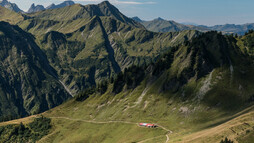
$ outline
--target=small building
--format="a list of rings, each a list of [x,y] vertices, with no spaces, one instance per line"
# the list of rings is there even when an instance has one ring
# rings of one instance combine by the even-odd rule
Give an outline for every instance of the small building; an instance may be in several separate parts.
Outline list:
[[[149,128],[153,128],[158,127],[154,124],[148,123],[139,123],[139,126],[148,127]]]

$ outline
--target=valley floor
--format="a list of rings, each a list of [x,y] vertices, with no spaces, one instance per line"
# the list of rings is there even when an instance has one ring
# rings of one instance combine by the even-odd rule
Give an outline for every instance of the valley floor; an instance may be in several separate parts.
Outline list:
[[[154,129],[152,128],[139,127],[137,122],[122,121],[104,121],[90,120],[78,119],[73,117],[67,116],[60,116],[56,117],[47,112],[43,113],[42,115],[52,119],[53,127],[52,131],[47,135],[42,138],[39,142],[43,143],[50,142],[116,142],[121,143],[125,142],[154,143],[156,142],[161,143],[176,143],[180,142],[189,143],[200,143],[204,142],[211,143],[219,142],[223,138],[227,137],[237,143],[238,142],[251,143],[254,138],[253,134],[254,132],[254,105],[234,115],[231,120],[220,124],[216,126],[195,132],[183,133],[179,132],[175,133],[166,127],[159,125],[159,127]],[[31,122],[35,118],[42,116],[40,115],[34,115],[29,117],[11,121],[1,123],[0,126],[11,124],[19,124],[20,122],[27,123]]]

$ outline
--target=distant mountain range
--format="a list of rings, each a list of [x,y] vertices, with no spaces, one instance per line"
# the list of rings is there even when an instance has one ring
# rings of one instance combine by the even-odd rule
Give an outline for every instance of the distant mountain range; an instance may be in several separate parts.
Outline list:
[[[10,10],[12,10],[16,12],[22,12],[21,8],[20,10],[19,7],[14,3],[8,2],[7,0],[4,0],[0,1],[0,6],[4,7]]]
[[[191,22],[183,22],[180,24],[189,25],[197,26],[200,25],[192,22]]]
[[[62,8],[68,6],[76,4],[72,1],[65,1],[61,3],[56,5],[55,3],[54,5],[54,3],[45,8],[43,5],[36,5],[33,3],[27,12],[27,13],[31,13],[38,12],[43,10],[50,9]],[[0,0],[0,6],[4,7],[10,10],[17,12],[25,12],[23,11],[14,3],[12,3],[6,0],[2,0],[1,2]]]
[[[160,18],[160,17],[150,21],[146,21],[141,19],[138,17],[133,17],[132,19],[140,23],[147,29],[154,32],[173,32],[187,30],[197,30],[203,32],[211,31],[213,30],[222,32],[224,34],[230,34],[234,33],[237,34],[242,35],[249,31],[249,30],[254,29],[254,23],[250,23],[241,25],[230,24],[220,25],[210,26],[200,25],[193,23],[187,22],[189,23],[178,23],[172,20],[167,20]],[[68,6],[76,4],[71,0],[67,0],[57,5],[53,3],[45,8],[43,5],[36,5],[33,3],[27,12],[28,13],[32,13],[50,9],[62,8]],[[0,6],[2,6],[10,10],[12,10],[16,12],[24,12],[14,3],[12,3],[6,0],[2,0],[1,2],[0,0]]]
[[[146,21],[142,20],[141,19],[137,17],[133,17],[134,20],[141,23],[145,28],[151,31],[156,32],[173,32],[187,30],[193,29],[189,26],[188,26],[178,23],[174,21],[168,21],[161,18],[160,17],[150,21]]]
[[[64,2],[57,5],[54,4],[54,3],[45,8],[45,7],[41,5],[36,5],[35,7],[35,4],[32,4],[28,11],[28,13],[32,13],[48,9],[52,9],[61,8],[72,5],[76,4],[72,1],[64,1]]]
[[[240,35],[244,35],[247,32],[252,29],[254,29],[254,23],[247,23],[249,24],[245,24],[239,25],[233,24],[217,25],[209,27],[207,26],[197,26],[200,27],[206,28],[211,30],[220,31],[222,32],[231,34],[232,33],[236,33]]]
[[[160,17],[150,21],[144,21],[137,17],[133,17],[132,19],[140,23],[145,26],[145,28],[151,31],[156,32],[171,32],[187,30],[196,30],[204,32],[213,30],[215,31],[219,31],[225,34],[230,34],[235,33],[241,35],[245,34],[247,32],[252,29],[254,29],[254,23],[240,25],[230,24],[221,25],[211,26],[207,26],[194,24],[186,23],[184,24],[178,23],[174,21],[165,20],[161,18]]]

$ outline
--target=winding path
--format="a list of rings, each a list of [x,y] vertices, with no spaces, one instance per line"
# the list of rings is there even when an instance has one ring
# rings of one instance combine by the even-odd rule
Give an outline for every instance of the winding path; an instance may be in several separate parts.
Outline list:
[[[67,117],[49,117],[47,118],[56,119],[62,119],[74,121],[80,121],[89,123],[102,124],[120,123],[122,123],[136,125],[138,126],[138,123],[126,121],[97,121],[89,120],[79,119],[75,119]],[[165,127],[157,124],[158,127],[166,131],[167,131],[166,137],[167,139],[165,143],[167,143],[169,140],[169,134],[172,134],[173,132]],[[139,143],[143,143],[150,140],[158,138],[163,136],[165,135],[162,135],[155,137],[144,140],[139,142]],[[53,134],[54,132],[46,136],[45,137],[44,139]]]
[[[165,143],[167,143],[169,140],[169,135],[168,134],[166,135],[167,139]]]

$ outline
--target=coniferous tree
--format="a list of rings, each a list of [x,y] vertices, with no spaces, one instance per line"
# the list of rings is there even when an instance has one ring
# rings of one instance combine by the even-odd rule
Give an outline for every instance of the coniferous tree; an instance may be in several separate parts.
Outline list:
[[[233,143],[233,141],[232,141],[226,137],[223,141],[222,139],[220,143]]]

